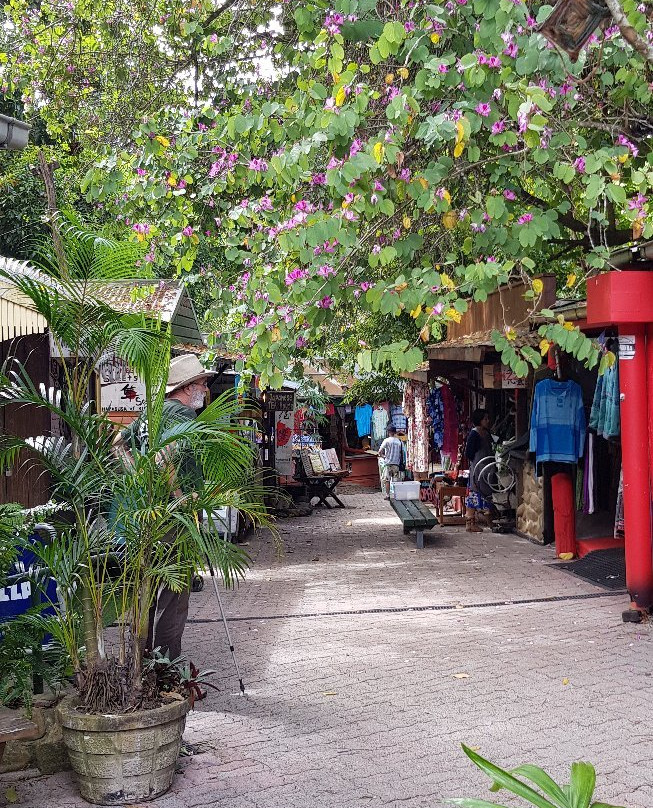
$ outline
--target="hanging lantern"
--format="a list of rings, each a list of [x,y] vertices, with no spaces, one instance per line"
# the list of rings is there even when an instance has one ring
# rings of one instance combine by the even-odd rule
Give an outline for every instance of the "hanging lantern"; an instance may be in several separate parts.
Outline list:
[[[568,53],[572,61],[576,61],[580,51],[587,42],[597,27],[605,20],[611,17],[610,12],[605,4],[599,0],[558,0],[554,9],[547,19],[536,29],[551,42]]]

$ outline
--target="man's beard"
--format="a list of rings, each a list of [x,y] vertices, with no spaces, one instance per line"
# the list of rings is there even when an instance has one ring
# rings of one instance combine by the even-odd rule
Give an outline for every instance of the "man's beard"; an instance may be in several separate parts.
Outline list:
[[[205,392],[201,392],[194,394],[190,401],[190,405],[189,406],[193,409],[197,410],[201,409],[204,405],[205,399]]]

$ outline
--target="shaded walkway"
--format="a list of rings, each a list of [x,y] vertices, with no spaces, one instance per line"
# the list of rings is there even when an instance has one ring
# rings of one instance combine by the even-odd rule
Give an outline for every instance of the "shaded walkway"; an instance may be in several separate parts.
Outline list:
[[[597,798],[634,808],[651,808],[653,796],[648,770],[653,751],[649,626],[623,625],[620,617],[629,600],[622,594],[613,595],[550,567],[554,552],[509,535],[471,535],[453,527],[434,531],[424,550],[418,551],[380,495],[346,496],[347,508],[280,523],[286,554],[279,558],[269,534],[248,541],[254,567],[238,590],[224,595],[248,696],[239,696],[210,584],[191,598],[191,621],[184,639],[191,656],[203,668],[215,668],[222,693],[212,694],[188,720],[187,736],[203,753],[183,762],[171,793],[152,804],[169,808],[208,806],[222,808],[350,808],[386,806],[437,808],[446,796],[489,797],[486,782],[460,752],[462,740],[506,766],[532,760],[562,778],[572,760],[582,758],[595,762],[598,772]],[[17,784],[24,805],[79,806],[67,774]]]

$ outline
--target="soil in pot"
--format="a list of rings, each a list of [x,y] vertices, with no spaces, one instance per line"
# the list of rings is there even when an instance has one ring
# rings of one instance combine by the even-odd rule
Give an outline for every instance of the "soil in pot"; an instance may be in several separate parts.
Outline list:
[[[106,805],[121,805],[151,800],[164,793],[171,785],[181,744],[187,713],[190,707],[189,700],[176,701],[151,710],[143,710],[117,715],[86,714],[77,710],[78,700],[74,697],[68,697],[59,705],[58,712],[71,765],[77,775],[81,797],[92,803]]]

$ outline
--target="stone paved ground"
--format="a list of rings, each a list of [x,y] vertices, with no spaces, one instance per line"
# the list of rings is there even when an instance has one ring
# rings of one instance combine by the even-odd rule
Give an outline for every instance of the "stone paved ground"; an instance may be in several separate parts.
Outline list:
[[[212,694],[188,720],[186,738],[203,752],[183,762],[170,794],[151,804],[161,808],[399,808],[440,808],[448,796],[488,797],[485,779],[460,752],[462,741],[502,764],[537,762],[562,779],[572,759],[589,759],[598,767],[597,798],[633,808],[653,807],[653,713],[650,626],[623,625],[620,612],[628,605],[627,595],[608,593],[551,566],[554,552],[510,535],[470,535],[457,528],[436,529],[419,553],[380,495],[346,496],[347,508],[280,523],[285,555],[279,557],[268,533],[248,540],[254,567],[238,590],[223,596],[248,695],[240,696],[210,583],[192,598],[185,645],[198,665],[216,669],[221,693]],[[48,777],[13,780],[23,806],[82,806],[68,773]]]

